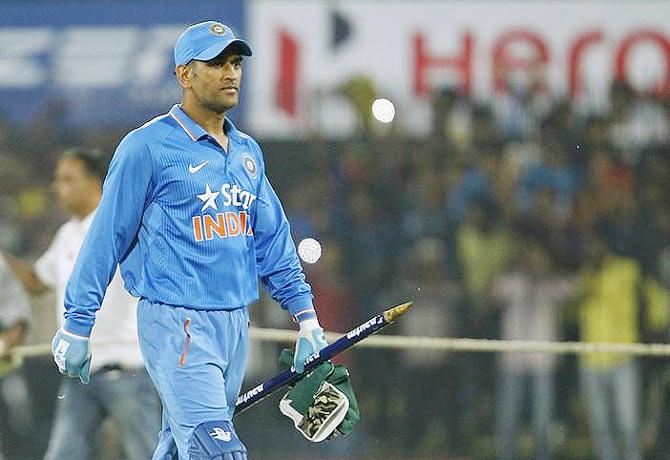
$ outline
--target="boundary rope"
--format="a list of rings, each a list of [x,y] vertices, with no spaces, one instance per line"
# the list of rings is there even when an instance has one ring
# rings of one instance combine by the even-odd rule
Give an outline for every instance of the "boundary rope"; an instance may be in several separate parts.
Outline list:
[[[670,344],[614,343],[559,342],[479,339],[426,337],[387,335],[380,335],[367,338],[354,346],[358,348],[373,348],[415,350],[436,350],[466,352],[539,352],[557,354],[615,353],[620,353],[638,356],[670,356]],[[250,327],[250,339],[265,342],[293,343],[296,338],[296,331],[291,330]],[[50,344],[35,344],[16,347],[12,353],[13,359],[20,360],[25,357],[50,354]],[[329,332],[325,334],[329,342],[337,339],[341,334]]]

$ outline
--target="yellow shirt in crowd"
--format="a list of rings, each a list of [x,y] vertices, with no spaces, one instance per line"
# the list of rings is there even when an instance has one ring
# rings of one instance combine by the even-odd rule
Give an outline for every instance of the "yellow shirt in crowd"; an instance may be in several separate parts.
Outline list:
[[[475,308],[481,308],[484,300],[489,297],[494,279],[509,262],[512,249],[512,240],[508,232],[501,230],[495,230],[489,233],[483,233],[472,226],[465,224],[458,235],[458,250],[462,257],[464,281]]]
[[[583,300],[579,310],[579,323],[582,342],[637,343],[640,339],[640,332],[638,322],[641,292],[646,302],[647,329],[658,331],[667,326],[669,317],[668,310],[668,293],[657,283],[650,279],[642,284],[641,270],[635,260],[614,256],[605,259],[602,269],[585,273],[583,279]],[[582,362],[587,366],[605,368],[616,366],[626,362],[630,357],[622,354],[595,353],[585,355]]]

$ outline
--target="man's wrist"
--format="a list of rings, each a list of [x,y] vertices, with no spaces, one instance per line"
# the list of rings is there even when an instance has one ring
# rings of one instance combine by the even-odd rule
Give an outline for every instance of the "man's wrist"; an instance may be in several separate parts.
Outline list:
[[[302,321],[299,322],[301,332],[302,331],[310,331],[316,329],[321,328],[321,326],[316,316],[314,318],[306,319]]]
[[[287,309],[293,318],[297,320],[296,315],[304,311],[314,310],[313,299],[311,293],[309,294],[303,294],[292,298],[288,301],[282,304],[283,307]]]
[[[293,317],[296,322],[301,323],[308,320],[317,319],[317,315],[315,309],[312,307],[308,307],[303,309],[302,309],[293,314]]]
[[[91,332],[94,324],[88,324],[88,323],[71,317],[66,319],[65,324],[61,329],[62,331],[71,335],[82,339],[86,339],[90,338]]]
[[[60,330],[63,335],[74,338],[74,339],[83,340],[88,340],[91,338],[88,336],[84,336],[69,331],[64,327],[60,329]]]

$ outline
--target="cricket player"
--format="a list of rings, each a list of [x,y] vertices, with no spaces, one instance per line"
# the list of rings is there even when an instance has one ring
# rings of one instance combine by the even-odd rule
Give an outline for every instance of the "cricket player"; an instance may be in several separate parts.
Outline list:
[[[153,459],[247,459],[247,450],[235,433],[232,419],[245,368],[249,322],[248,305],[258,298],[259,276],[275,300],[300,324],[294,357],[295,369],[303,371],[305,358],[327,345],[313,305],[311,289],[305,280],[282,206],[267,178],[261,149],[254,139],[238,130],[224,114],[238,104],[242,73],[242,57],[253,54],[247,43],[235,37],[230,27],[211,20],[188,27],[174,44],[175,74],[182,89],[182,103],[128,134],[119,144],[106,179],[102,199],[70,278],[65,299],[65,324],[55,335],[51,349],[61,372],[87,381],[91,357],[90,336],[107,286],[118,263],[127,289],[138,298],[138,331],[145,364],[163,402],[163,426]]]
[[[86,385],[70,379],[64,379],[59,387],[57,405],[45,460],[87,460],[95,457],[99,442],[99,432],[103,419],[110,418],[118,429],[120,442],[127,456],[132,459],[149,458],[156,446],[156,433],[160,428],[160,409],[156,392],[144,366],[137,335],[136,309],[138,301],[126,291],[117,270],[107,290],[103,309],[97,319],[96,335],[90,346],[94,356],[90,364],[91,375],[86,377]],[[107,170],[108,158],[98,150],[81,147],[65,149],[58,159],[53,185],[61,209],[71,215],[70,219],[59,228],[49,247],[33,266],[6,253],[5,259],[27,291],[35,295],[54,289],[56,295],[55,311],[61,327],[64,321],[63,301],[68,280],[88,229],[93,219],[101,197],[103,179]]]

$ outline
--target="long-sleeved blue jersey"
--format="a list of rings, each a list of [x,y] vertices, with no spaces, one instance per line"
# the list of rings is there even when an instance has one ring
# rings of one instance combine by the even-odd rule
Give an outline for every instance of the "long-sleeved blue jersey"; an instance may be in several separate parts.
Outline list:
[[[312,306],[311,290],[304,277],[281,203],[266,177],[261,149],[255,140],[238,130],[226,118],[224,128],[229,140],[227,152],[178,106],[128,134],[117,147],[104,185],[102,199],[79,255],[67,287],[65,299],[65,329],[77,334],[89,336],[106,289],[119,263],[126,287],[135,296],[159,303],[196,309],[231,310],[250,304],[258,297],[258,277],[262,280],[274,298],[293,315]]]

